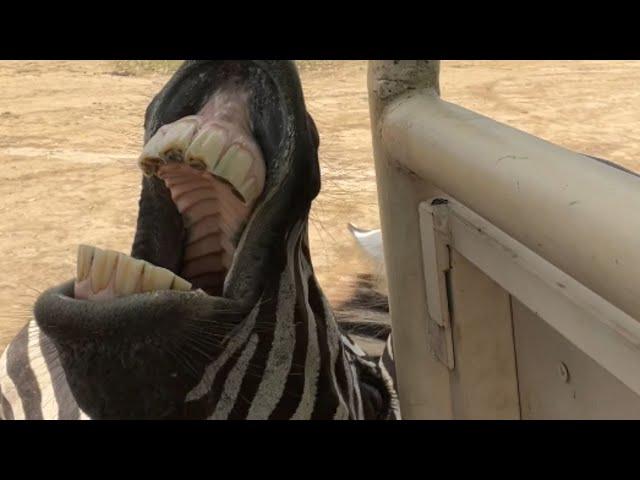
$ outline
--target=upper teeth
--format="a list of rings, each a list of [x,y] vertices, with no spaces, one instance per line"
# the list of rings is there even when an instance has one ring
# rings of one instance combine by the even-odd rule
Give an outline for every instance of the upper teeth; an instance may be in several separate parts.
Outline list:
[[[160,164],[169,161],[179,161],[189,145],[199,125],[199,121],[197,117],[186,117],[177,122],[163,126],[156,133],[146,144],[143,153],[139,159],[138,164],[145,174],[152,175],[156,173]]]
[[[177,122],[167,129],[162,142],[159,146],[159,153],[161,157],[169,161],[181,161],[195,134],[199,123],[197,119],[186,117]]]
[[[213,171],[227,141],[226,134],[222,129],[216,130],[208,129],[204,129],[196,136],[186,152],[185,158],[187,163],[196,168],[211,171]]]
[[[89,282],[91,290],[94,294],[112,288],[114,296],[122,296],[139,293],[170,289],[187,291],[191,289],[191,284],[167,269],[161,268],[142,260],[132,258],[124,254],[109,250],[102,250],[92,246],[80,245],[78,251],[77,274],[77,284]]]
[[[186,117],[160,129],[146,144],[138,162],[140,167],[146,175],[156,175],[162,163],[184,161],[194,168],[207,171],[228,181],[242,197],[246,204],[252,204],[260,195],[264,189],[266,172],[264,161],[257,146],[250,146],[244,141],[232,143],[229,133],[221,126],[211,123],[201,124],[198,117]]]
[[[225,179],[238,189],[248,180],[252,178],[250,174],[254,161],[250,153],[245,149],[237,145],[232,145],[227,151],[223,157],[215,166],[213,173]]]

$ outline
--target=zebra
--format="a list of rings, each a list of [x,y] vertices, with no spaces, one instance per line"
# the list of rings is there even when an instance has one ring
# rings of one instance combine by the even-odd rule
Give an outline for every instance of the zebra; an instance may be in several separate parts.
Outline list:
[[[77,420],[100,419],[304,419],[384,420],[401,418],[395,379],[391,334],[381,357],[367,355],[341,327],[314,274],[308,238],[308,218],[311,204],[321,188],[318,159],[319,136],[312,117],[307,113],[295,64],[287,61],[186,61],[149,105],[145,118],[145,143],[162,126],[195,110],[205,93],[215,90],[222,80],[233,74],[252,87],[250,110],[256,133],[267,158],[268,176],[264,194],[236,241],[236,251],[220,296],[207,295],[200,291],[158,291],[101,302],[75,300],[73,280],[47,290],[35,302],[32,319],[0,356],[0,417],[4,419],[54,419]],[[138,222],[131,256],[163,266],[171,264],[175,243],[184,241],[171,225],[182,225],[163,184],[156,177],[143,177]]]

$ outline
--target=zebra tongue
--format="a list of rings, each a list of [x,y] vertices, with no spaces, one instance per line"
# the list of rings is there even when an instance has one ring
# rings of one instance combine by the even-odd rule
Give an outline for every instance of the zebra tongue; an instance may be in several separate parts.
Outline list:
[[[191,284],[168,270],[118,252],[107,250],[102,250],[92,246],[80,245],[78,250],[77,267],[77,275],[74,287],[74,295],[76,299],[85,300],[105,300],[133,294],[163,290],[178,290],[187,291],[191,289]]]

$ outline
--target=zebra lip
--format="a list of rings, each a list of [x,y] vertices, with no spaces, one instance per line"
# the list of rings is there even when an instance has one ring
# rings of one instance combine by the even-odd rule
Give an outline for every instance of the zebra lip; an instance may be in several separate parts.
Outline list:
[[[207,355],[193,356],[189,346],[194,329],[200,329],[206,337],[213,334],[206,329],[202,331],[201,317],[213,318],[217,315],[225,319],[224,300],[195,292],[166,290],[120,297],[102,301],[81,301],[74,298],[74,280],[45,291],[34,305],[34,315],[40,329],[55,345],[69,385],[80,408],[94,419],[151,419],[172,418],[178,416],[185,396],[197,383],[206,365]],[[214,332],[220,329],[210,321],[206,326]],[[188,352],[188,363],[181,361]]]

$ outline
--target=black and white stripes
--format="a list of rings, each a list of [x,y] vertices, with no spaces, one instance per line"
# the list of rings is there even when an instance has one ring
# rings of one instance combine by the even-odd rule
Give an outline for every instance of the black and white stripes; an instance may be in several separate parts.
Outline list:
[[[358,369],[365,364],[371,369],[376,370],[378,365],[365,359],[364,354],[351,340],[340,332],[326,301],[316,284],[306,248],[302,248],[306,238],[306,223],[300,222],[292,231],[286,243],[285,262],[279,275],[271,282],[250,314],[228,342],[225,351],[207,367],[201,381],[187,396],[187,409],[202,410],[210,419],[310,419],[314,418],[357,419],[365,417]]]
[[[316,284],[306,246],[306,223],[301,221],[292,230],[287,240],[279,274],[268,284],[256,305],[226,340],[225,349],[206,367],[200,381],[185,397],[185,411],[196,417],[211,419],[361,419],[373,416],[364,406],[371,405],[371,387],[363,388],[363,374],[380,377],[388,391],[377,392],[387,412],[374,412],[373,418],[397,417],[397,402],[388,365],[393,353],[390,347],[379,365],[366,357],[363,351],[349,338],[341,333],[326,299]],[[80,409],[70,389],[54,345],[41,331],[35,321],[31,321],[0,357],[0,411],[4,419],[79,419],[87,417]]]
[[[0,386],[1,402],[0,415],[3,419],[12,420],[65,419],[70,420],[89,419],[78,406],[69,388],[55,348],[48,338],[41,331],[33,319],[23,329],[7,348],[0,358]]]

